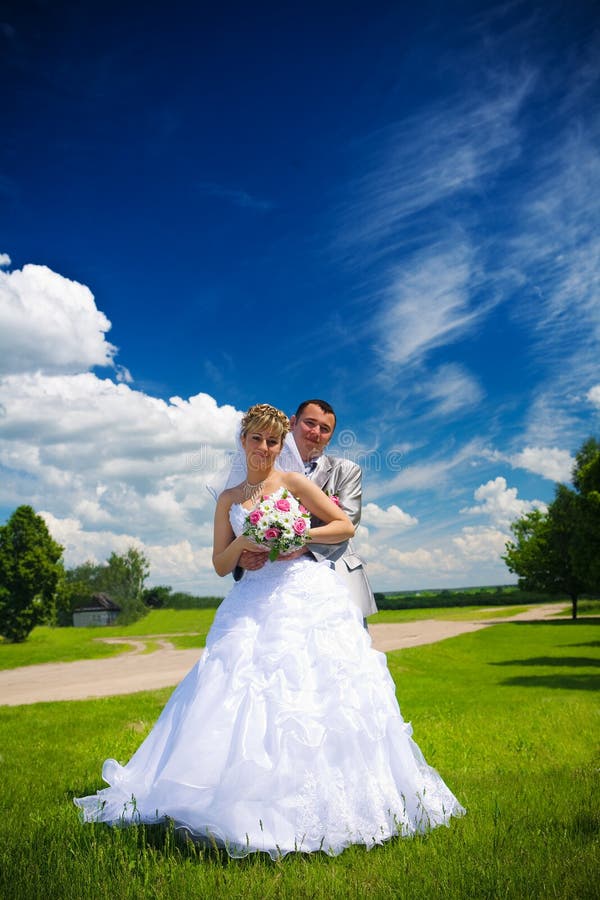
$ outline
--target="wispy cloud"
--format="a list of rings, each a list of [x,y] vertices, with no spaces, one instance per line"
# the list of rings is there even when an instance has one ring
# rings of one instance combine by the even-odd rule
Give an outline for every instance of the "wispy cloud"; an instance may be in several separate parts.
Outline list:
[[[237,207],[261,212],[265,212],[274,208],[274,204],[271,202],[252,195],[243,189],[231,188],[212,182],[200,182],[197,186],[199,192],[205,195],[222,199]]]
[[[504,72],[489,73],[485,83],[449,98],[372,135],[355,148],[366,171],[345,187],[349,198],[339,209],[338,249],[353,268],[361,264],[369,282],[362,293],[377,310],[363,332],[373,339],[382,378],[392,379],[400,366],[420,367],[430,352],[470,336],[503,297],[487,270],[488,238],[481,235],[482,197],[490,192],[492,185],[520,155],[522,134],[519,117],[536,84],[536,74],[530,67],[507,76]],[[431,383],[433,411],[455,413],[461,404],[454,404],[449,394],[444,398]],[[482,394],[471,380],[467,406]],[[463,377],[463,388],[467,389],[467,377]]]
[[[507,264],[521,273],[521,282],[513,295],[513,315],[531,331],[531,357],[545,374],[539,382],[528,416],[525,441],[532,444],[574,443],[582,438],[582,418],[581,399],[597,379],[600,330],[600,116],[582,115],[565,121],[551,148],[538,156],[535,176],[516,209],[519,227],[507,249]],[[597,65],[594,86],[597,91],[600,80],[600,69]],[[587,99],[592,109],[594,93],[590,92]],[[588,89],[592,83],[589,71],[585,82]]]
[[[449,456],[434,458],[430,457],[427,463],[407,466],[390,478],[370,479],[367,488],[368,499],[373,500],[384,496],[388,496],[409,491],[440,490],[446,486],[451,475],[463,465],[471,463],[473,459],[483,455],[483,449],[479,441],[475,440],[466,443]]]
[[[348,244],[377,245],[394,243],[394,234],[412,224],[415,217],[441,207],[457,195],[481,190],[481,186],[520,154],[520,135],[516,120],[524,102],[535,85],[535,73],[530,70],[520,72],[510,78],[497,74],[486,87],[448,100],[442,105],[430,107],[371,136],[359,149],[373,160],[370,170],[349,187],[353,201],[346,204],[343,215],[346,224],[340,239]]]
[[[586,345],[600,339],[600,202],[600,116],[596,121],[569,126],[558,145],[538,161],[535,185],[525,193],[519,213],[520,229],[513,241],[510,253],[513,263],[528,277],[529,301],[519,307],[534,325],[540,339],[546,345],[563,346],[566,335],[576,337]]]
[[[477,379],[462,366],[454,363],[449,363],[440,366],[423,386],[423,392],[425,396],[432,404],[432,415],[449,417],[476,406],[483,398],[484,392]]]
[[[470,330],[482,314],[482,309],[473,309],[470,305],[469,285],[473,272],[472,252],[467,243],[461,243],[453,247],[445,245],[431,248],[417,255],[401,266],[395,267],[389,289],[378,319],[380,352],[386,365],[417,363],[433,348],[453,342]]]

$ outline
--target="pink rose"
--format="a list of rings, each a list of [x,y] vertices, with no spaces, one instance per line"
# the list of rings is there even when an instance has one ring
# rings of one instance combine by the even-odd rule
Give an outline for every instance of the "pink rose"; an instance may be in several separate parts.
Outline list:
[[[264,533],[264,539],[268,541],[274,540],[280,536],[280,530],[276,528],[270,527]]]
[[[250,513],[248,518],[250,523],[253,525],[257,524],[263,516],[263,512],[259,509],[255,509]]]
[[[306,530],[307,526],[306,521],[302,518],[298,518],[294,520],[292,528],[293,527],[295,534],[300,535],[304,534]]]
[[[282,497],[276,501],[275,505],[276,509],[284,512],[288,512],[291,508],[291,504],[287,498]]]
[[[338,496],[336,495],[331,495],[329,499],[337,506],[339,507],[340,505],[340,501]]]
[[[306,514],[309,512],[307,508],[306,508],[301,504],[299,504],[299,509],[300,513],[305,514]]]

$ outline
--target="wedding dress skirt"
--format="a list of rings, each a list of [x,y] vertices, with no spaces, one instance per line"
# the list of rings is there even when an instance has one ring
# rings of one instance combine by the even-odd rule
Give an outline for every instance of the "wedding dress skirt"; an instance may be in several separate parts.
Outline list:
[[[109,787],[92,796],[76,799],[84,820],[120,825],[171,821],[195,839],[225,848],[232,857],[263,850],[275,858],[293,851],[323,851],[333,855],[354,843],[370,847],[398,834],[406,836],[443,824],[465,812],[436,771],[427,764],[400,713],[385,655],[373,649],[359,612],[329,566],[305,556],[293,561],[269,562],[258,572],[246,572],[219,607],[201,658],[175,690],[147,738],[124,767],[111,758],[104,763],[102,777]],[[240,533],[247,510],[235,505],[230,514],[235,532]]]

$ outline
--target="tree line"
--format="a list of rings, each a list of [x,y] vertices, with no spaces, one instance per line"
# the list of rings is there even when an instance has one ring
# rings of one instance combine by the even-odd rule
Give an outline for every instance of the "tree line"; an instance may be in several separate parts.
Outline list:
[[[457,589],[448,589],[417,591],[375,593],[375,599],[379,610],[438,608],[454,608],[478,606],[494,607],[537,604],[549,601],[548,592],[536,591],[526,591],[512,585],[482,586],[477,588]]]

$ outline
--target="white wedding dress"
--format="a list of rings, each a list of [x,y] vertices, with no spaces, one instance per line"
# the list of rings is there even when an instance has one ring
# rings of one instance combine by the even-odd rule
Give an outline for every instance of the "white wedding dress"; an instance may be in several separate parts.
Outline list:
[[[224,847],[232,857],[263,850],[275,858],[293,851],[322,851],[334,855],[354,843],[370,847],[396,835],[410,835],[443,824],[465,812],[436,771],[427,764],[400,713],[385,655],[373,649],[359,612],[329,566],[305,556],[293,561],[268,562],[262,570],[246,573],[220,605],[200,660],[175,690],[149,735],[124,767],[111,758],[105,762],[102,775],[109,787],[92,796],[76,799],[84,820],[120,825],[169,821],[195,839]],[[236,535],[242,532],[247,510],[235,504],[229,514]]]

